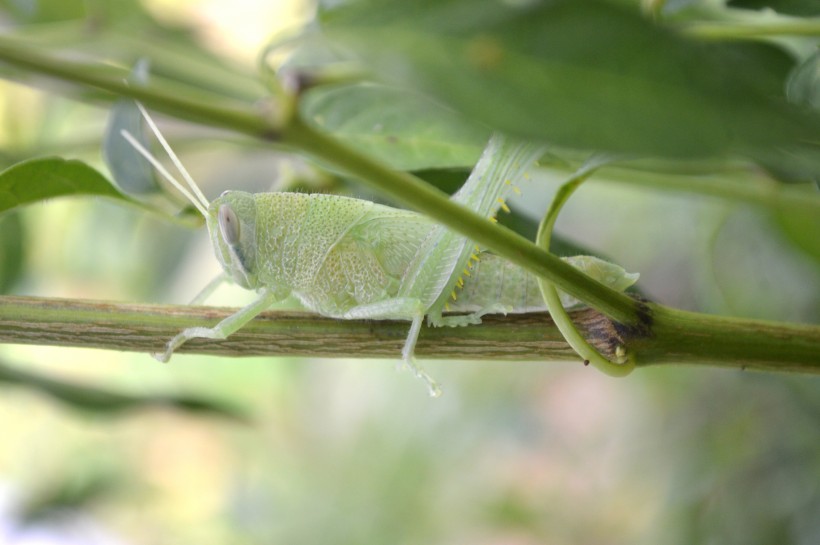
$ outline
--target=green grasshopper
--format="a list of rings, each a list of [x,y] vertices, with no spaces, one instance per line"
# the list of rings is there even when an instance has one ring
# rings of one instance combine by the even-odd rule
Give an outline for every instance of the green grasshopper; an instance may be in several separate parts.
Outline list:
[[[293,295],[309,310],[328,317],[343,319],[394,319],[411,321],[401,359],[420,377],[427,381],[432,396],[439,395],[438,386],[413,361],[414,350],[425,315],[430,326],[463,326],[480,323],[484,314],[541,311],[546,309],[533,274],[487,252],[462,235],[453,232],[418,213],[351,198],[331,195],[276,192],[253,194],[229,190],[209,203],[145,111],[140,105],[144,119],[188,185],[183,187],[129,132],[121,133],[205,218],[214,250],[227,278],[244,288],[257,291],[257,299],[212,327],[190,327],[168,341],[165,352],[154,356],[167,362],[175,350],[191,338],[225,339],[274,303]],[[503,200],[543,152],[540,146],[516,142],[494,135],[462,188],[451,199],[493,220],[499,209],[509,210]],[[623,269],[592,257],[581,256],[570,261],[606,284],[622,290],[634,283],[638,275],[626,275]],[[443,315],[444,310],[468,314]]]

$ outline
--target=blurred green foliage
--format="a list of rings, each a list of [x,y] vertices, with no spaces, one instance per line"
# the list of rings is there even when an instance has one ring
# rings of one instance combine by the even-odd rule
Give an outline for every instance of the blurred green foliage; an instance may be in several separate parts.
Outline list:
[[[490,134],[489,129],[467,119],[423,96],[400,89],[370,84],[353,86],[342,86],[307,94],[302,104],[303,116],[319,127],[338,136],[358,148],[369,153],[399,170],[408,170],[459,167],[475,164]]]
[[[192,413],[200,413],[211,416],[221,416],[242,422],[248,419],[238,409],[206,399],[181,395],[138,395],[108,391],[102,389],[64,381],[10,367],[0,362],[0,383],[32,389],[44,394],[71,408],[106,416],[116,416],[126,412],[141,410],[158,407],[168,407]]]
[[[813,544],[820,540],[820,442],[820,381],[813,379],[705,369],[650,369],[618,382],[572,364],[445,362],[428,364],[428,370],[446,387],[443,399],[430,402],[414,379],[392,372],[393,362],[245,360],[184,356],[170,366],[160,366],[144,354],[0,346],[6,380],[38,387],[0,389],[0,542],[19,543],[54,520],[89,520],[106,531],[104,543],[446,543]],[[573,26],[550,25],[543,52],[572,56],[578,43],[592,55],[590,67],[606,72],[613,100],[634,99],[633,108],[613,111],[599,134],[582,124],[601,121],[601,110],[580,111],[571,99],[594,96],[595,79],[563,79],[558,98],[536,87],[535,76],[520,66],[503,78],[503,100],[481,73],[437,72],[450,58],[441,43],[472,44],[479,61],[492,64],[496,19],[461,2],[436,2],[399,24],[401,30],[358,22],[353,40],[365,48],[375,75],[392,81],[312,89],[303,106],[306,117],[350,143],[452,190],[477,155],[489,128],[517,119],[540,135],[603,143],[668,151],[715,144],[711,138],[699,141],[699,119],[723,112],[728,123],[756,130],[777,110],[814,106],[816,58],[784,58],[782,51],[766,44],[760,66],[750,44],[739,46],[737,56],[706,62],[703,56],[726,45],[697,46],[640,18],[635,1],[580,7],[615,14],[625,27],[587,23],[572,13]],[[642,273],[641,288],[648,297],[680,308],[780,320],[820,322],[820,265],[815,214],[773,199],[765,204],[680,191],[686,184],[739,176],[747,186],[781,191],[780,178],[816,200],[811,147],[798,177],[784,172],[777,156],[762,169],[747,161],[737,170],[718,159],[708,173],[690,166],[668,187],[670,163],[650,173],[654,187],[603,172],[569,203],[556,228],[570,245],[581,245]],[[109,299],[185,301],[217,271],[204,236],[133,208],[75,195],[0,215],[0,285],[5,293]],[[155,20],[163,6],[129,1],[0,1],[0,16],[11,32],[48,47],[109,59],[125,71],[147,57],[154,75],[241,101],[264,97],[264,85],[253,69],[220,57],[197,27]],[[0,155],[3,170],[33,157],[69,156],[89,185],[104,168],[100,156],[107,114],[93,92],[60,89],[75,101],[5,83],[0,86]],[[356,185],[246,141],[164,121],[165,133],[206,193],[285,184],[356,191]],[[702,77],[735,80],[730,94],[687,95],[689,78],[660,71],[682,94],[657,92],[658,76],[647,79],[643,94],[621,98],[617,74],[652,75],[655,60],[670,50],[685,57],[691,47],[698,52],[686,62],[702,94]],[[545,160],[507,223],[526,233],[579,154],[556,146],[560,160]],[[249,410],[253,418],[245,425],[172,408],[184,399]],[[516,51],[521,37],[538,40],[534,19],[508,19],[498,42]],[[784,13],[811,16],[815,1],[730,2],[731,7],[774,7]],[[317,31],[313,25],[303,42],[279,46],[308,66]],[[631,57],[598,45],[598,38],[625,30]],[[655,132],[622,132],[633,121],[666,127],[678,140],[660,141]],[[764,80],[773,97],[744,100],[748,80]],[[685,9],[725,8],[721,2],[666,2],[668,10]],[[236,306],[243,293],[228,289],[217,294],[216,303]],[[411,53],[395,50],[416,33],[426,36]],[[80,412],[43,399],[42,393],[83,406]],[[384,9],[410,10],[409,4],[383,3]],[[382,22],[389,14],[374,10],[364,14]],[[383,58],[398,55],[403,63],[386,66]],[[92,543],[91,525],[80,540]],[[795,67],[787,93],[787,69]],[[323,61],[347,57],[321,54]]]
[[[817,140],[820,118],[802,115],[782,101],[782,82],[793,61],[778,50],[758,44],[706,44],[693,42],[648,22],[634,11],[599,1],[560,1],[522,5],[460,0],[417,2],[394,1],[353,2],[350,8],[330,11],[325,18],[327,35],[356,52],[380,79],[428,94],[493,127],[527,138],[547,140],[578,148],[679,157],[713,155],[729,149],[753,154],[763,148],[792,145],[804,140]]]

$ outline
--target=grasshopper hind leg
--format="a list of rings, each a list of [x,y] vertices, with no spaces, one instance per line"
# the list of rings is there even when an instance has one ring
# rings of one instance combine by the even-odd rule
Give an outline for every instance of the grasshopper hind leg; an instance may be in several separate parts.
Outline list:
[[[402,351],[402,363],[413,372],[416,377],[422,379],[426,383],[431,397],[437,397],[441,396],[441,390],[436,381],[425,372],[415,361],[414,353],[417,340],[424,321],[424,312],[422,304],[418,299],[407,297],[400,297],[375,303],[357,306],[345,313],[344,319],[408,319],[412,320],[411,326]]]
[[[417,377],[425,381],[428,387],[428,391],[431,397],[439,397],[442,392],[436,381],[421,368],[415,361],[414,354],[416,342],[424,319],[423,315],[414,318],[404,346],[402,350],[402,361]]]

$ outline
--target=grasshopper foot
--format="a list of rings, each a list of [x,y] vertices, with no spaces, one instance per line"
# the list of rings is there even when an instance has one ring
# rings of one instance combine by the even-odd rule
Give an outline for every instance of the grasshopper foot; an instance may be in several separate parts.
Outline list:
[[[221,328],[217,327],[213,328],[193,327],[184,330],[171,339],[166,345],[166,350],[161,353],[155,353],[151,354],[154,359],[163,363],[167,363],[170,359],[175,350],[189,340],[195,338],[223,339],[227,336]]]
[[[402,352],[402,361],[414,374],[418,378],[424,380],[427,385],[429,395],[434,398],[440,397],[442,391],[436,382],[415,362],[414,353],[416,342],[423,320],[423,316],[419,316],[413,320],[409,334]]]
[[[162,363],[166,363],[170,360],[171,354],[174,352],[171,350],[166,350],[165,352],[159,353],[160,352],[155,353],[151,353],[151,356],[156,360]]]

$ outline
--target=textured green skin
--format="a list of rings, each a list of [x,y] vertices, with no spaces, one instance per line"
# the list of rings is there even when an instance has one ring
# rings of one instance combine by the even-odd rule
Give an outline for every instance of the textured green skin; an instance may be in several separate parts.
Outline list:
[[[422,248],[422,243],[435,225],[424,216],[362,200],[321,194],[281,193],[250,194],[239,192],[229,192],[211,203],[209,225],[218,260],[239,285],[249,289],[267,288],[282,298],[292,294],[307,308],[323,315],[338,318],[353,318],[360,308],[411,295],[403,282],[411,263]],[[217,210],[226,204],[232,207],[240,222],[240,234],[248,234],[232,252],[243,259],[234,257],[216,225]],[[395,313],[386,308],[381,318],[407,318],[412,316],[401,310]]]
[[[280,299],[293,294],[307,308],[323,315],[342,319],[358,317],[412,319],[429,309],[431,290],[408,273],[414,271],[435,272],[421,277],[424,281],[440,279],[449,271],[433,266],[430,260],[430,246],[437,241],[441,244],[441,230],[425,216],[357,199],[320,194],[228,192],[210,205],[209,224],[217,257],[225,270],[231,273],[235,282],[248,289],[269,289]],[[471,317],[437,317],[432,325],[462,325],[479,322],[481,315],[489,313],[520,313],[546,310],[535,276],[498,256],[485,252],[473,252],[480,259],[465,266],[470,274],[461,276],[465,285],[450,291],[458,296],[447,303],[450,310],[474,313]],[[613,288],[623,290],[634,282],[636,275],[628,275],[618,266],[587,256],[566,258],[572,264]],[[219,208],[225,205],[232,207],[240,222],[240,243],[231,248],[222,237],[216,219]],[[579,303],[566,295],[564,307]],[[430,264],[430,269],[413,268],[418,262]]]
[[[337,196],[284,193],[249,194],[228,191],[210,204],[208,223],[217,258],[237,283],[249,289],[267,289],[280,298],[293,294],[309,309],[326,316],[341,318],[419,319],[426,315],[432,325],[462,325],[476,322],[462,317],[442,317],[441,312],[455,290],[470,257],[476,251],[472,242],[416,213],[392,208],[365,201]],[[490,218],[501,205],[499,201],[541,153],[538,147],[507,142],[496,136],[488,146],[470,177],[452,199]],[[230,206],[240,223],[240,241],[230,246],[220,233],[217,217],[222,206]]]
[[[454,326],[480,322],[480,312],[469,316],[441,316],[473,254],[481,250],[465,237],[454,233],[416,213],[386,207],[371,202],[335,196],[282,193],[252,194],[228,191],[203,209],[216,256],[227,274],[239,285],[259,292],[254,301],[212,327],[188,327],[169,341],[163,353],[154,354],[159,361],[168,361],[177,348],[192,338],[224,339],[242,327],[276,301],[293,294],[309,309],[326,316],[348,319],[406,319],[412,322],[402,353],[403,360],[427,382],[432,396],[440,393],[433,380],[413,363],[414,349],[425,314],[430,324]],[[494,135],[463,187],[454,195],[452,200],[492,219],[503,201],[503,196],[541,154],[537,146],[510,142]]]
[[[450,310],[473,313],[477,317],[484,314],[495,313],[520,313],[546,311],[547,308],[535,275],[500,257],[483,251],[479,256],[479,260],[470,269],[470,274],[456,300],[449,305]],[[573,256],[561,258],[584,272],[591,277],[613,289],[623,291],[637,281],[639,275],[635,273],[627,273],[622,267],[592,256]],[[567,308],[583,305],[580,301],[564,293],[559,293],[562,305]]]
[[[225,339],[274,302],[293,294],[308,309],[326,316],[345,319],[404,319],[412,321],[402,353],[403,360],[429,385],[431,396],[440,394],[435,382],[413,363],[414,348],[425,316],[433,326],[459,326],[480,323],[482,315],[493,312],[519,312],[544,308],[534,276],[510,263],[486,253],[467,238],[450,231],[419,214],[356,199],[319,194],[227,192],[209,204],[205,214],[215,253],[224,270],[239,286],[258,291],[257,299],[213,327],[190,327],[169,341],[164,352],[154,357],[166,362],[177,348],[192,338]],[[507,141],[494,135],[466,182],[452,200],[492,220],[506,195],[541,154],[540,147]],[[466,310],[470,314],[441,316],[443,309]],[[606,263],[600,267],[605,276],[613,272]],[[619,278],[618,270],[610,276]]]
[[[426,315],[431,325],[458,326],[479,323],[483,314],[540,311],[546,308],[534,275],[497,256],[476,249],[472,242],[419,214],[347,197],[317,194],[227,192],[209,205],[208,224],[217,258],[236,283],[248,289],[267,290],[279,300],[293,294],[307,308],[325,316],[346,319],[363,318],[416,320]],[[499,199],[537,158],[541,150],[532,146],[512,144],[493,139],[469,179],[453,199],[492,217],[500,206]],[[580,256],[566,259],[595,278],[621,291],[633,283],[637,276],[626,275],[623,269],[592,257]],[[239,243],[229,245],[218,226],[218,210],[229,206],[239,222]],[[469,315],[441,316],[443,309],[469,312]],[[566,296],[564,306],[578,304]]]

